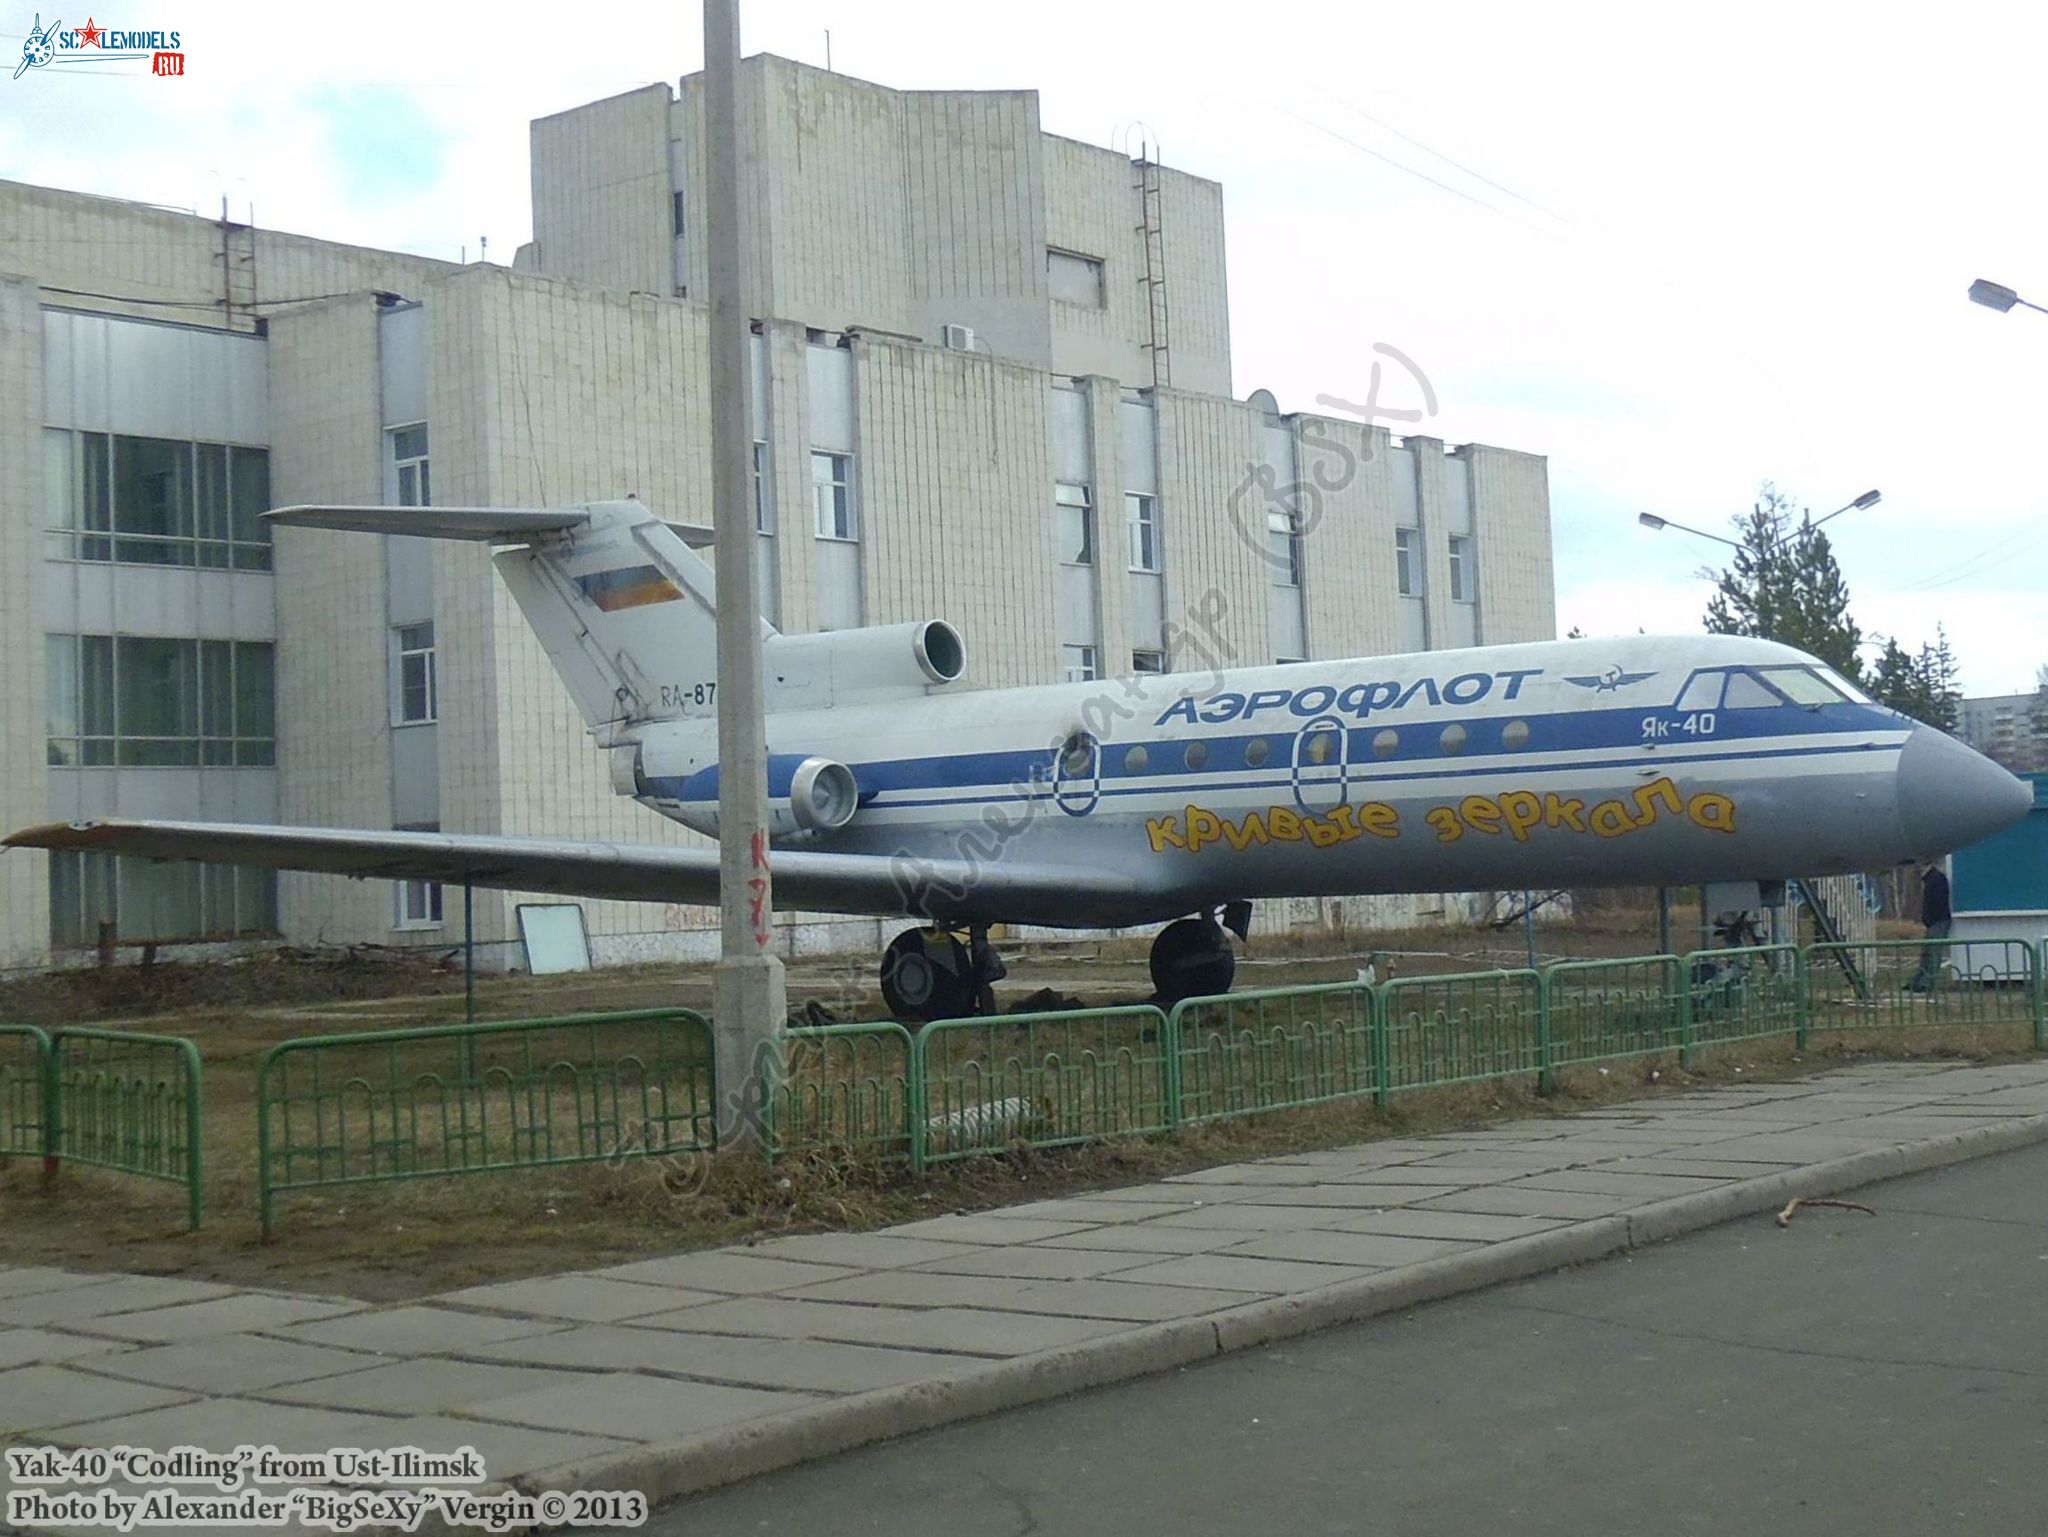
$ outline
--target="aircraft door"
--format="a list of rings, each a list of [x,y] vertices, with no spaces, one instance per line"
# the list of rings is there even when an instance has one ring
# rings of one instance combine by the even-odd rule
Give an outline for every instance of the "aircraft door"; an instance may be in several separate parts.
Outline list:
[[[1077,730],[1065,740],[1056,755],[1054,778],[1054,798],[1061,811],[1073,816],[1084,816],[1094,809],[1100,798],[1101,748],[1094,734]]]
[[[1293,739],[1292,780],[1294,797],[1298,805],[1311,810],[1337,806],[1348,802],[1350,774],[1344,723],[1336,717],[1323,714],[1305,724]]]

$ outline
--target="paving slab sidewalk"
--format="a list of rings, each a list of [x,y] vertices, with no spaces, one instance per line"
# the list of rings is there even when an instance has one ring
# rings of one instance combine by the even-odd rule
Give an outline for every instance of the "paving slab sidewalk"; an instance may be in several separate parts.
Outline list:
[[[2048,1061],[1983,1067],[1869,1063],[1804,1080],[1666,1096],[1587,1113],[1221,1166],[1146,1184],[856,1234],[812,1234],[463,1290],[395,1307],[173,1280],[0,1267],[0,1445],[169,1446],[477,1448],[496,1488],[641,1490],[654,1502],[882,1438],[1057,1395],[1600,1256],[1808,1196],[2048,1139]]]

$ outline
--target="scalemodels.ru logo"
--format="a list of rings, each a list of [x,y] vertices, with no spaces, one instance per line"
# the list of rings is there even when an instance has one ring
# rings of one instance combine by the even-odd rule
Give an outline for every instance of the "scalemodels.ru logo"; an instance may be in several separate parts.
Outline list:
[[[180,77],[185,73],[181,34],[176,31],[146,30],[98,26],[90,17],[84,27],[65,29],[59,20],[44,28],[38,15],[23,45],[22,57],[14,72],[15,80],[28,70],[49,66],[84,63],[147,62],[151,75]]]

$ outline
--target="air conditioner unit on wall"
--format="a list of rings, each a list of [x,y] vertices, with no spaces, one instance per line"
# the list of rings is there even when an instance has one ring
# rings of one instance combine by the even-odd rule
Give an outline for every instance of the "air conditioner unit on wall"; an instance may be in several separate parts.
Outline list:
[[[969,326],[954,324],[944,324],[942,328],[942,345],[948,349],[973,351],[976,345],[975,331]]]

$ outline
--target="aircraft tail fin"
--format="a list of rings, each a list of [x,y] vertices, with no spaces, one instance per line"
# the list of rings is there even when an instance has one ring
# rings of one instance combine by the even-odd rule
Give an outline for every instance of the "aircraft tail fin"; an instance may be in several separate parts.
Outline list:
[[[658,720],[716,717],[716,585],[711,569],[672,528],[635,499],[552,510],[379,507],[287,507],[265,515],[278,524],[494,543],[494,563],[599,744],[610,747],[632,739],[638,726]]]

